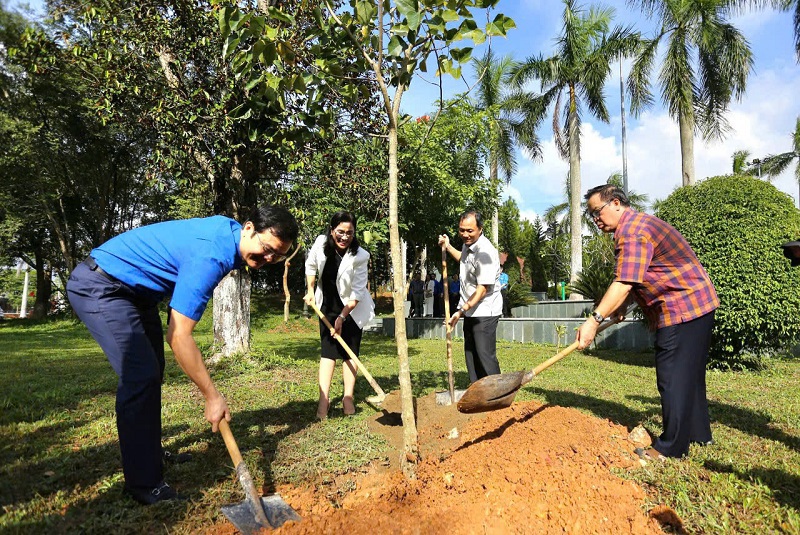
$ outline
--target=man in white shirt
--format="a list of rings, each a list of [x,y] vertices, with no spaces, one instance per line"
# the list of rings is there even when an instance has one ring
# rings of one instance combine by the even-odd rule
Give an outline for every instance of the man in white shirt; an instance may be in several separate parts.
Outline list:
[[[447,235],[440,235],[438,242],[440,246],[445,245],[450,255],[460,263],[460,292],[459,307],[448,320],[452,328],[464,316],[465,357],[471,383],[485,376],[501,373],[496,354],[496,333],[499,320],[502,314],[502,298],[499,279],[501,270],[498,251],[483,234],[483,220],[480,213],[472,209],[461,214],[458,231],[464,245],[460,251],[451,246]]]

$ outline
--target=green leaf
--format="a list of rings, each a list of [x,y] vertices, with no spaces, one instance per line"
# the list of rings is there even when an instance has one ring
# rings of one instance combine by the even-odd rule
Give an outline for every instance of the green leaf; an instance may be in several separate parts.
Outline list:
[[[365,25],[370,24],[377,13],[377,9],[372,0],[358,0],[355,4],[356,19],[360,24]]]
[[[404,23],[400,23],[391,26],[390,30],[390,34],[395,35],[401,35],[406,36],[409,32],[409,28],[408,24]]]
[[[473,48],[469,47],[464,48],[451,48],[450,53],[451,57],[457,62],[462,63],[469,61]]]
[[[279,9],[274,7],[268,7],[268,13],[269,17],[282,22],[289,24],[294,24],[295,22],[294,17],[287,13],[286,13]]]
[[[400,15],[405,17],[411,30],[417,30],[421,23],[423,14],[420,10],[420,6],[418,0],[397,0],[396,3],[397,8]]]
[[[255,87],[260,84],[261,80],[261,76],[257,76],[249,81],[245,86],[245,90],[249,92],[250,91]]]
[[[260,56],[261,62],[267,65],[273,65],[276,61],[278,57],[276,46],[274,42],[267,42],[264,44],[264,48]]]
[[[394,56],[402,56],[404,48],[404,44],[401,38],[396,35],[390,39],[387,47],[387,51],[389,55]]]
[[[441,16],[445,22],[453,22],[459,20],[460,17],[456,11],[451,9],[447,9],[441,13]]]

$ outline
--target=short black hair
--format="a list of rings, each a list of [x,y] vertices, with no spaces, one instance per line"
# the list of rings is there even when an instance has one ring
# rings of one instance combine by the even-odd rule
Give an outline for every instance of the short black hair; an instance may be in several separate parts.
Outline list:
[[[253,209],[250,214],[248,221],[253,223],[254,229],[258,234],[269,229],[274,236],[283,241],[295,242],[299,233],[298,225],[295,218],[288,210],[283,207],[275,205],[263,205]]]
[[[476,224],[479,229],[483,229],[483,218],[480,212],[476,210],[469,209],[469,210],[464,211],[461,215],[459,219],[459,223],[465,219],[471,216],[475,218]]]
[[[357,237],[357,219],[355,215],[347,211],[337,211],[332,215],[328,229],[327,238],[323,251],[326,257],[330,257],[336,252],[336,244],[331,234],[334,229],[340,224],[344,222],[351,223],[353,228],[353,238],[348,248],[348,252],[355,255],[360,247],[360,243]]]
[[[584,199],[588,202],[590,198],[596,194],[599,194],[602,201],[607,202],[617,199],[622,206],[629,207],[630,205],[630,201],[624,191],[618,186],[611,184],[604,184],[590,189],[586,192]]]

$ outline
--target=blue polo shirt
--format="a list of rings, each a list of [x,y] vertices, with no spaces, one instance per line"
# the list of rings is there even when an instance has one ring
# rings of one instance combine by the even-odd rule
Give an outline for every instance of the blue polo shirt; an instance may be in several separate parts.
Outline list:
[[[144,226],[118,235],[92,251],[91,255],[104,271],[133,288],[160,299],[171,294],[170,306],[178,312],[196,321],[200,319],[217,284],[227,273],[243,264],[239,251],[241,224],[222,215],[213,217],[171,221]]]

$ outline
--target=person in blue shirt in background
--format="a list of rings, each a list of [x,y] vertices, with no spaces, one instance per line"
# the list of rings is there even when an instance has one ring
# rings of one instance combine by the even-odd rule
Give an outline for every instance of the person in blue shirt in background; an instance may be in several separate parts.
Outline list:
[[[510,305],[510,301],[508,296],[509,278],[508,274],[504,272],[502,264],[500,268],[501,272],[499,278],[501,288],[502,302],[503,303],[502,308],[504,317],[511,317]]]
[[[170,296],[166,338],[180,367],[198,387],[205,399],[205,417],[216,433],[220,421],[232,418],[226,401],[214,385],[192,334],[220,280],[232,270],[247,267],[255,269],[284,260],[298,234],[296,220],[285,208],[265,206],[253,210],[244,225],[224,216],[171,221],[144,226],[118,235],[90,252],[90,256],[73,270],[67,285],[67,295],[75,312],[101,347],[119,379],[116,397],[117,426],[125,481],[125,491],[140,503],[147,504],[183,498],[162,479],[164,454],[161,443],[161,388],[165,363],[163,329],[157,306],[165,296]]]

